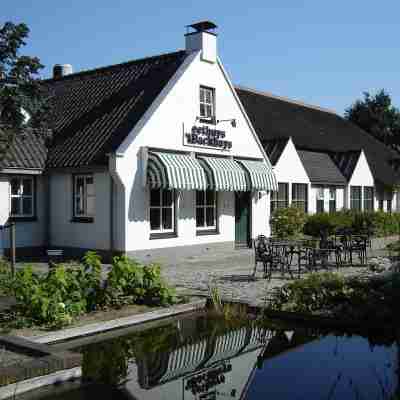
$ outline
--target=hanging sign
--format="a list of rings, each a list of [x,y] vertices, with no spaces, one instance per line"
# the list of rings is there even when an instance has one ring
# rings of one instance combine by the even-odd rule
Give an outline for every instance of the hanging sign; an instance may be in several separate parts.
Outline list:
[[[184,145],[191,146],[197,146],[209,148],[214,148],[229,151],[232,147],[232,142],[225,139],[226,135],[225,131],[220,130],[212,128],[208,126],[197,126],[193,125],[190,132],[183,132],[184,138],[183,136]]]

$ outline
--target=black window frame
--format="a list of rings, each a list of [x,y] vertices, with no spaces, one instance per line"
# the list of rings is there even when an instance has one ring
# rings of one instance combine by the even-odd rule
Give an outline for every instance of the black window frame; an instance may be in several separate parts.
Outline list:
[[[350,186],[350,194],[349,198],[350,206],[350,210],[358,211],[362,212],[362,186]],[[360,196],[354,196],[354,192],[355,192],[358,191],[359,195]],[[356,207],[353,206],[356,205]]]
[[[271,192],[270,206],[270,210],[271,216],[275,210],[278,209],[283,208],[287,208],[289,204],[289,183],[285,182],[278,182],[278,191],[275,191]]]
[[[372,186],[364,186],[363,189],[363,210],[366,211],[374,211],[374,187]]]
[[[308,184],[302,183],[292,183],[292,200],[291,205],[298,208],[303,210],[307,215],[308,211]],[[306,189],[304,191],[304,199],[299,197],[298,195],[299,191],[300,188]]]

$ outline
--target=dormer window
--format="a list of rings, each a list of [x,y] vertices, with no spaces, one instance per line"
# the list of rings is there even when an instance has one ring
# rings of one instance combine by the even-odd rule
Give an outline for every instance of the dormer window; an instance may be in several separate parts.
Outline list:
[[[203,86],[200,86],[200,117],[203,122],[210,122],[215,123],[215,89]]]

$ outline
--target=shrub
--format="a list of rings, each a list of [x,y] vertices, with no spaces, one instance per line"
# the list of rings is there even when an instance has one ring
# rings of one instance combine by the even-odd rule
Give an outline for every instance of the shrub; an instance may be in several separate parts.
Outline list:
[[[271,225],[272,231],[274,236],[281,238],[290,238],[299,237],[301,234],[306,220],[306,216],[303,210],[296,207],[289,207],[285,208],[277,209],[273,212],[271,220]]]
[[[329,214],[324,213],[307,216],[303,232],[308,235],[315,236],[322,236],[323,233],[333,234],[336,229],[350,230],[356,234],[362,234],[367,233],[372,236],[381,237],[400,233],[400,213],[388,213],[381,211],[358,212],[353,210],[343,210],[338,212]]]
[[[108,302],[115,306],[120,306],[127,303],[142,303],[150,305],[166,305],[176,302],[174,290],[170,288],[162,281],[160,266],[154,264],[147,266],[143,266],[135,261],[125,256],[113,258],[112,268],[108,276],[107,289],[107,294]]]
[[[308,217],[304,226],[303,231],[306,235],[316,237],[326,237],[333,234],[337,226],[337,221],[330,214],[324,213],[315,214]]]

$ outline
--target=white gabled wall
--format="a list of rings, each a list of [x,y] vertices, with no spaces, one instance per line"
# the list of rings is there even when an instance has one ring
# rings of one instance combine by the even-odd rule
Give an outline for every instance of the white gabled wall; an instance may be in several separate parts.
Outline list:
[[[345,193],[345,204],[346,208],[350,208],[350,186],[361,186],[361,202],[362,210],[364,207],[364,186],[374,187],[374,179],[363,149],[361,152],[355,168],[346,188]],[[376,210],[376,199],[374,199],[374,207]],[[376,190],[374,190],[375,196],[376,198]]]
[[[119,209],[118,213],[125,212],[126,217],[125,236],[125,247],[127,251],[218,242],[233,242],[235,238],[234,219],[234,192],[218,192],[219,235],[196,236],[194,192],[181,191],[178,197],[178,238],[150,240],[149,211],[149,191],[142,183],[143,172],[140,157],[140,150],[142,146],[181,151],[241,157],[263,158],[265,154],[256,137],[244,113],[233,89],[220,64],[201,61],[200,52],[190,54],[177,72],[125,141],[121,145],[117,152],[121,157],[116,157],[115,168],[119,183],[119,193],[125,191],[125,200],[120,199],[118,206],[126,208]],[[226,140],[232,141],[232,147],[229,152],[216,149],[183,146],[183,132],[190,132],[192,125],[203,125],[196,122],[196,118],[199,114],[199,89],[201,84],[215,89],[217,119],[236,119],[237,127],[233,128],[229,122],[217,124],[217,129],[226,131]],[[255,209],[268,209],[268,196],[264,195],[260,200],[257,192],[253,197],[253,210],[252,233],[268,233],[267,213],[264,222],[255,216]]]
[[[308,211],[312,211],[312,206],[311,202],[312,196],[310,181],[302,162],[291,138],[290,137],[278,161],[274,167],[274,172],[279,183],[288,183],[289,194],[288,192],[290,206],[292,199],[292,184],[297,183],[308,184]]]

